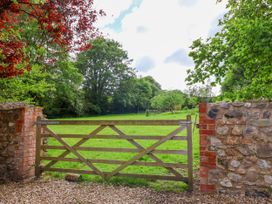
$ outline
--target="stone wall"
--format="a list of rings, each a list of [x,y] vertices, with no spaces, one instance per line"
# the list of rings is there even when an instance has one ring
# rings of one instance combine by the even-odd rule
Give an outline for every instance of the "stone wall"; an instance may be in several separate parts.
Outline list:
[[[34,176],[35,155],[36,137],[36,131],[35,122],[37,117],[42,115],[42,109],[32,106],[26,105],[22,103],[0,103],[0,182],[11,181],[15,181],[29,178]]]
[[[272,102],[249,102],[247,103],[232,103],[210,104],[203,103],[199,105],[200,115],[200,121],[199,125],[200,131],[200,188],[202,192],[242,193],[248,195],[257,195],[270,196],[272,191]]]

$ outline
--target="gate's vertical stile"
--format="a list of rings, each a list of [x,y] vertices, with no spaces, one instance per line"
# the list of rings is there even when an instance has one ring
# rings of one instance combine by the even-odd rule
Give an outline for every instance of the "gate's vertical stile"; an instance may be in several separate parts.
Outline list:
[[[40,162],[41,146],[41,122],[40,124],[41,117],[39,117],[37,118],[36,127],[36,148],[35,165],[35,176],[38,177],[40,176],[41,172],[40,166]]]
[[[193,162],[192,145],[192,126],[191,115],[188,115],[187,118],[187,140],[188,162],[188,189],[189,191],[193,191]]]

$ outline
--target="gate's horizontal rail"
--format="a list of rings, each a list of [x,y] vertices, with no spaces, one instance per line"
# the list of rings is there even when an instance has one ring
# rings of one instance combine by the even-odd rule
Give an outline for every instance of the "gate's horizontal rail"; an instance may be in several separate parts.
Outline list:
[[[164,138],[166,136],[146,136],[130,135],[126,135],[122,136],[122,138],[117,135],[97,135],[93,136],[89,139],[115,139],[122,140],[127,139],[144,140],[160,140]],[[79,134],[57,134],[62,138],[87,138],[88,136],[89,135]],[[187,137],[185,136],[175,136],[170,140],[187,140]],[[41,134],[41,137],[53,137],[54,139],[54,136],[50,134]]]
[[[36,122],[38,123],[36,124],[45,125],[105,125],[109,126],[114,125],[130,125],[134,126],[135,125],[140,126],[138,125],[147,126],[152,126],[156,125],[161,126],[175,126],[182,125],[191,124],[191,121],[185,120],[40,120]]]
[[[106,152],[119,152],[128,153],[133,152],[137,153],[143,151],[143,150],[128,148],[112,148],[94,147],[73,147],[73,149],[81,151],[89,151]],[[187,150],[155,150],[151,152],[153,153],[162,154],[180,154],[185,155],[187,154]],[[45,145],[41,145],[41,148],[44,149],[49,149],[62,150],[66,150],[68,149],[64,146],[55,146]]]
[[[122,164],[127,161],[117,160],[113,160],[95,159],[86,159],[89,161],[93,163],[106,164]],[[54,161],[74,162],[81,162],[81,160],[80,159],[72,158],[66,158],[48,157],[41,157],[41,160]],[[160,163],[156,162],[137,162],[139,161],[135,162],[131,165],[138,166],[162,166]],[[165,167],[178,168],[187,168],[187,164],[169,163],[163,163],[164,168]]]
[[[153,180],[163,180],[180,181],[184,181],[182,182],[188,183],[188,178],[184,177],[182,178],[178,178],[174,176],[155,175],[141,174],[120,173],[119,173],[115,175],[118,176],[125,176],[139,178],[143,178]],[[46,169],[46,171],[59,172],[64,173],[68,173],[85,174],[90,174],[97,175],[96,172],[87,170],[66,169],[56,168],[48,168],[50,169]],[[111,172],[103,172],[104,175],[110,175]]]

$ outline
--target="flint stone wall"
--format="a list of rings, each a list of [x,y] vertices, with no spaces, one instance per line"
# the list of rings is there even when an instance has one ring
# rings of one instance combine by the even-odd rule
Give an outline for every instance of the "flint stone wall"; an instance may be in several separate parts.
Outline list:
[[[242,193],[248,195],[270,196],[272,191],[272,102],[249,102],[247,103],[232,103],[210,104],[204,103],[200,104],[200,164],[200,188],[202,192]]]
[[[0,183],[8,181],[16,181],[30,178],[34,176],[35,155],[36,137],[36,129],[35,122],[38,116],[42,116],[42,109],[32,106],[27,105],[23,103],[0,103]]]

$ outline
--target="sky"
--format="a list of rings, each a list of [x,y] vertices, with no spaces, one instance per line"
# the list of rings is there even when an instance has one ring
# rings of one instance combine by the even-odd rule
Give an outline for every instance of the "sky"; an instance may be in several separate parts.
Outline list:
[[[215,0],[96,0],[95,5],[96,9],[102,9],[106,12],[106,16],[98,20],[97,25],[104,35],[119,42],[128,53],[129,57],[134,60],[132,66],[136,68],[138,76],[145,76],[149,75],[153,77],[161,84],[163,89],[171,90],[175,89],[186,90],[186,84],[185,79],[187,75],[186,70],[194,68],[194,62],[188,55],[193,41],[199,38],[205,39],[214,35],[220,29],[218,26],[218,19],[222,17],[226,11],[224,3],[217,4]]]

